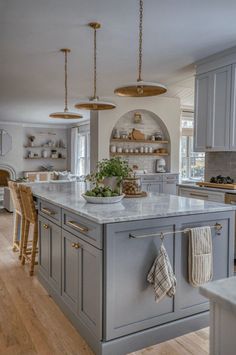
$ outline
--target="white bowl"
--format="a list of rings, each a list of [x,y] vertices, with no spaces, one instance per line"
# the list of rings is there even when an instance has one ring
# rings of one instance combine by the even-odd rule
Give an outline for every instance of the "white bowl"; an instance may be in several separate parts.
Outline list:
[[[84,194],[82,194],[82,196],[88,203],[99,204],[111,204],[120,202],[123,198],[124,198],[125,194],[119,195],[120,196],[104,197],[100,197],[88,196]]]

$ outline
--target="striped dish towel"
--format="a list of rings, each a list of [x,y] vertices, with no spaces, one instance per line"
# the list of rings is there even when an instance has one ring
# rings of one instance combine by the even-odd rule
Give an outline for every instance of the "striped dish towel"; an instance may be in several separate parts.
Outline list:
[[[171,297],[175,295],[176,289],[176,279],[173,271],[171,265],[170,261],[163,243],[160,248],[159,253],[154,262],[149,272],[147,277],[147,281],[151,284],[153,284],[155,296],[155,301],[158,303],[163,297],[167,296]]]
[[[211,228],[207,226],[203,227],[191,228],[189,231],[190,235],[189,237],[188,266],[188,270],[189,282],[192,286],[197,287],[211,280],[213,275],[213,262],[212,243]]]

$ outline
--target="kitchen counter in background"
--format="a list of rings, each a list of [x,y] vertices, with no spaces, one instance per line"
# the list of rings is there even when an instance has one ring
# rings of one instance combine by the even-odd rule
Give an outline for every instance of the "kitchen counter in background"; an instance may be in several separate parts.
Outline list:
[[[228,189],[215,188],[207,187],[201,187],[193,183],[181,183],[177,184],[177,187],[189,189],[193,189],[205,191],[217,192],[221,192],[223,194],[228,193],[232,194],[236,194],[236,190]]]

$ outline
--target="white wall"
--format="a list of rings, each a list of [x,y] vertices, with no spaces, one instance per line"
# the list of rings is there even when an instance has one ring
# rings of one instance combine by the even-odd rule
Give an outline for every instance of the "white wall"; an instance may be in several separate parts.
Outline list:
[[[159,116],[166,126],[169,132],[171,143],[171,172],[179,172],[179,153],[180,131],[180,101],[176,98],[160,97],[138,98],[121,98],[117,97],[115,100],[117,108],[113,110],[103,111],[99,111],[98,118],[98,148],[91,141],[91,149],[98,149],[98,159],[109,158],[109,150],[111,133],[118,119],[126,113],[133,110],[147,110],[152,112]],[[91,120],[97,118],[91,116]]]
[[[12,149],[4,156],[0,156],[0,163],[9,165],[13,167],[17,174],[18,176],[23,169],[24,164],[23,155],[23,141],[24,137],[23,130],[23,126],[19,124],[4,124],[0,122],[0,129],[4,129],[5,130],[11,135],[12,139]]]
[[[55,167],[55,170],[62,170],[67,169],[67,160],[27,160],[23,159],[26,154],[26,150],[23,146],[27,143],[27,135],[32,135],[40,137],[40,142],[47,139],[57,140],[62,139],[67,146],[67,128],[62,127],[64,126],[41,125],[17,124],[12,123],[10,124],[0,121],[0,129],[4,129],[11,135],[12,139],[12,150],[4,156],[0,156],[0,163],[7,164],[11,166],[16,170],[17,176],[21,176],[23,171],[38,170],[40,165],[51,164]],[[52,132],[57,134],[52,136],[45,134],[39,135],[40,131],[42,133]]]

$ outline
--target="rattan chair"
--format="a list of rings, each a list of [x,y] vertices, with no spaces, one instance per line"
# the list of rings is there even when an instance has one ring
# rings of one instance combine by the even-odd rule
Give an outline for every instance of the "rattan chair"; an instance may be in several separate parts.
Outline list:
[[[19,256],[20,260],[22,256],[23,245],[23,241],[25,225],[25,219],[23,207],[20,196],[18,184],[16,182],[10,181],[9,180],[8,184],[10,191],[14,209],[14,219],[13,240],[13,246],[12,248],[14,252],[18,251],[20,252]],[[20,235],[19,232],[19,228],[20,230]]]
[[[19,186],[19,191],[24,213],[25,219],[25,225],[23,241],[22,261],[22,265],[24,265],[26,260],[30,262],[30,275],[32,276],[34,273],[34,267],[36,263],[35,261],[37,252],[38,252],[37,246],[38,240],[38,220],[37,213],[34,202],[32,192],[30,187],[23,184]],[[31,244],[29,240],[29,231],[30,225],[33,225],[33,239]]]

